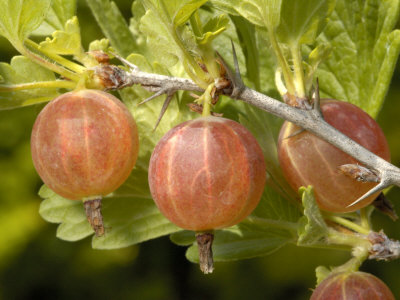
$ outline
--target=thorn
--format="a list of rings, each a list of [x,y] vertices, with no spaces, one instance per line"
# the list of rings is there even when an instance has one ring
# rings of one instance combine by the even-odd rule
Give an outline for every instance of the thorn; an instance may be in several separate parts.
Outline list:
[[[316,80],[316,85],[313,94],[314,101],[313,104],[313,109],[319,116],[323,117],[321,108],[320,104],[321,104],[320,98],[319,87],[319,81],[317,77]]]
[[[378,192],[384,189],[388,186],[390,186],[384,181],[383,181],[377,185],[362,196],[353,202],[349,205],[346,207],[351,207],[355,205],[363,200],[377,192]]]
[[[234,84],[234,88],[232,92],[232,97],[236,99],[237,98],[238,98],[245,86],[242,80],[240,72],[239,65],[235,48],[233,41],[231,39],[231,41],[233,56],[235,71],[235,75],[234,80],[235,78]]]
[[[156,92],[156,93],[142,101],[137,105],[141,105],[152,100],[157,97],[165,93],[167,91],[164,89],[160,89],[160,90]]]
[[[139,69],[138,66],[137,66],[134,64],[130,62],[121,56],[114,52],[109,52],[113,55],[119,60],[126,66],[131,70],[135,72],[140,70]]]
[[[216,53],[220,61],[220,62],[225,69],[227,73],[227,77],[231,82],[233,89],[230,96],[231,98],[236,99],[238,98],[245,87],[241,77],[238,60],[237,59],[236,51],[232,40],[231,40],[233,55],[235,71],[234,73],[229,66],[220,54],[217,51]]]
[[[168,106],[172,99],[175,94],[175,91],[173,92],[168,93],[164,102],[158,118],[156,122],[155,127],[154,126],[153,131],[155,131],[159,124],[168,107]]]

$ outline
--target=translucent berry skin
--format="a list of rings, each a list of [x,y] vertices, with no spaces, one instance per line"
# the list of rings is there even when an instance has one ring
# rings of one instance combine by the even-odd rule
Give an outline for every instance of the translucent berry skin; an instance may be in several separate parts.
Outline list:
[[[185,122],[171,129],[158,143],[151,157],[149,169],[149,183],[152,196],[161,212],[173,223],[185,229],[197,231],[211,230],[231,226],[237,224],[252,212],[259,202],[264,188],[266,173],[264,158],[262,151],[257,141],[247,129],[235,121],[223,118],[208,116]]]
[[[111,193],[126,180],[133,168],[137,158],[139,145],[136,123],[127,108],[115,97],[107,93],[96,90],[81,90],[63,94],[46,105],[37,118],[33,127],[31,138],[31,148],[33,163],[39,175],[46,185],[58,194],[68,199],[79,200],[85,197],[101,196]]]
[[[347,207],[374,186],[376,183],[369,183],[359,182],[338,171],[338,167],[345,164],[358,164],[358,161],[327,142],[306,131],[299,133],[300,128],[289,122],[285,122],[281,129],[278,142],[278,155],[281,167],[286,178],[293,189],[297,191],[299,187],[313,185],[317,202],[321,209],[332,212],[350,212],[366,206],[372,202],[378,195],[378,193],[369,197],[353,206]],[[379,125],[366,113],[355,105],[335,100],[324,100],[321,107],[325,121],[372,152],[386,160],[390,160],[389,146]]]
[[[352,273],[343,273],[333,274],[320,283],[311,296],[310,300],[395,300],[394,296],[387,286],[378,278],[368,273],[360,272],[356,272]]]

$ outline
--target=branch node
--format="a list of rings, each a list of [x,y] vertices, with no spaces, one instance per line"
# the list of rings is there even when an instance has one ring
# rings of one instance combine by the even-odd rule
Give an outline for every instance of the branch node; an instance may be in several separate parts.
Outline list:
[[[387,261],[396,259],[400,257],[400,242],[388,238],[385,233],[381,230],[380,232],[371,232],[368,236],[368,240],[372,243],[371,247],[369,251],[370,255],[369,256],[370,259],[383,260]]]

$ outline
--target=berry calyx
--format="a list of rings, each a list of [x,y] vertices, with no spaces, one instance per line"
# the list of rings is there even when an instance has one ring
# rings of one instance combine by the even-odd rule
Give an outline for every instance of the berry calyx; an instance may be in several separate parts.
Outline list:
[[[251,213],[257,205],[263,192],[266,175],[265,163],[262,151],[256,140],[249,131],[237,122],[223,118],[208,116],[185,122],[171,129],[159,142],[155,148],[151,157],[149,169],[149,183],[152,196],[161,212],[172,222],[182,228],[208,234],[213,230],[236,225]],[[200,262],[201,268],[210,269],[207,262]],[[205,240],[205,238],[197,236],[197,239]],[[206,254],[199,257],[208,257]]]
[[[137,128],[134,119],[126,107],[115,97],[107,93],[97,90],[80,90],[61,95],[46,105],[37,118],[33,127],[31,138],[31,147],[33,163],[39,175],[46,185],[58,194],[68,199],[90,201],[97,199],[114,191],[126,180],[132,170],[137,158],[139,145]],[[97,235],[102,236],[104,232],[101,215],[93,210],[100,210],[101,202],[89,202],[85,204],[85,211],[92,210],[92,212],[88,218]]]
[[[333,212],[347,212],[354,211],[368,205],[377,197],[379,193],[374,194],[353,206],[348,206],[377,184],[376,183],[364,182],[359,182],[340,171],[341,166],[349,164],[360,164],[357,160],[325,141],[289,122],[285,122],[281,129],[278,144],[278,157],[285,177],[294,190],[302,186],[313,185],[317,203],[322,210]],[[352,104],[335,100],[322,100],[321,109],[325,121],[372,152],[386,160],[390,160],[389,146],[379,125],[366,113],[356,106]]]

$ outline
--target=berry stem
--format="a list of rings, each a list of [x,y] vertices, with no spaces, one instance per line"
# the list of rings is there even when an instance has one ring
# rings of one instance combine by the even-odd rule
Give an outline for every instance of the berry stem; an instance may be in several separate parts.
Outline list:
[[[21,54],[30,59],[41,66],[46,68],[60,75],[73,81],[78,81],[80,77],[79,76],[79,75],[75,73],[70,71],[62,66],[59,65],[54,63],[39,55],[31,51],[27,48],[23,46],[17,49]]]
[[[74,89],[76,85],[76,83],[71,81],[61,80],[56,80],[52,81],[47,81],[37,82],[25,83],[6,85],[1,85],[0,83],[0,92],[8,92],[21,90],[25,90],[43,88],[61,88]]]
[[[368,210],[370,208],[362,208],[361,210],[360,208],[361,225],[362,227],[368,229],[366,230],[371,231],[371,225]]]
[[[284,56],[274,33],[273,30],[268,30],[268,34],[271,45],[274,51],[277,58],[279,64],[282,69],[282,72],[287,90],[290,94],[295,95],[295,91],[296,89],[293,82],[293,75],[287,62],[287,61]],[[267,24],[267,28],[269,27]]]
[[[28,38],[25,42],[28,46],[42,53],[54,61],[67,68],[77,73],[83,73],[86,69],[86,68],[67,59],[59,55],[43,50],[38,44],[33,41],[29,39]]]
[[[296,96],[300,98],[305,98],[306,94],[305,89],[304,78],[304,74],[302,62],[301,52],[298,46],[300,45],[296,44],[296,46],[291,47],[291,52],[293,61],[294,77],[294,83],[296,91]]]
[[[359,225],[345,218],[339,216],[331,215],[325,215],[324,218],[328,220],[332,221],[347,228],[352,230],[356,232],[364,235],[368,235],[370,232],[370,230],[369,229]]]
[[[94,231],[96,236],[99,237],[103,236],[105,232],[101,210],[102,202],[101,204],[102,197],[100,196],[95,196],[97,197],[87,198],[83,199],[84,206],[87,218],[91,226]]]
[[[214,83],[208,86],[206,90],[202,96],[203,104],[203,109],[202,116],[205,117],[210,116],[211,114],[211,103],[212,99],[211,96],[211,92],[215,85]]]
[[[212,244],[214,239],[214,234],[211,232],[202,232],[200,233],[196,233],[196,238],[199,251],[199,262],[201,271],[205,274],[207,274],[212,273],[214,269],[213,260]]]

